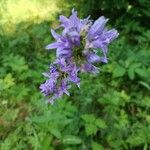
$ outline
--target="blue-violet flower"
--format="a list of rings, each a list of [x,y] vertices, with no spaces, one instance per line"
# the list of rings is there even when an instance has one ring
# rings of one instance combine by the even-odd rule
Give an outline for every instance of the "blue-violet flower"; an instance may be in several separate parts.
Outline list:
[[[49,72],[43,74],[47,79],[45,83],[41,84],[40,89],[43,94],[48,97],[48,102],[53,103],[55,99],[60,98],[64,94],[70,95],[69,90],[72,84],[73,83],[80,87],[80,79],[78,75],[83,72],[95,73],[99,73],[99,68],[94,65],[100,62],[104,63],[108,63],[107,55],[106,57],[108,45],[119,35],[117,30],[113,29],[109,30],[104,25],[109,21],[103,16],[100,17],[93,23],[89,16],[85,19],[79,19],[77,16],[77,12],[73,8],[72,15],[68,18],[61,15],[59,19],[60,21],[60,26],[55,30],[60,29],[62,31],[61,34],[56,33],[56,31],[51,28],[51,33],[54,38],[56,42],[49,44],[45,49],[56,49],[56,60],[51,64],[49,68]],[[102,56],[97,55],[101,51]]]

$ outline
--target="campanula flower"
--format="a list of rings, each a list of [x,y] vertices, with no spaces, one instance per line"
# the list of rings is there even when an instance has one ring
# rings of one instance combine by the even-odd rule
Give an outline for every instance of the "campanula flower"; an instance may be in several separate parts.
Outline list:
[[[48,73],[42,73],[47,79],[40,87],[41,91],[44,95],[48,97],[48,102],[54,103],[55,99],[62,97],[65,94],[70,95],[69,90],[73,83],[79,87],[80,87],[80,81],[79,74],[84,72],[91,73],[99,73],[99,67],[95,66],[99,63],[107,63],[108,61],[107,54],[108,50],[108,46],[113,40],[117,38],[119,34],[117,30],[111,29],[106,28],[106,24],[109,20],[103,16],[100,17],[94,22],[88,17],[84,19],[80,19],[77,15],[77,10],[76,12],[73,8],[71,16],[67,18],[66,16],[61,15],[59,18],[60,24],[55,30],[51,28],[51,34],[56,41],[46,46],[46,49],[50,50],[51,49],[56,49],[56,60],[50,65]],[[59,35],[57,32],[58,28],[61,32]],[[100,51],[103,55],[98,55]]]

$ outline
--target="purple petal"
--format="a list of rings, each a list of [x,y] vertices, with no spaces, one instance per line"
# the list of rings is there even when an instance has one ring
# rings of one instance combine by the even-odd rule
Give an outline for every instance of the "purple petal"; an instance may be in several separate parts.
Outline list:
[[[118,37],[119,33],[118,34],[117,30],[113,29],[106,31],[102,34],[102,38],[106,40],[103,41],[103,43],[108,44],[112,42],[112,41]]]
[[[88,34],[89,38],[94,38],[95,34],[99,34],[97,35],[101,34],[104,29],[105,25],[108,20],[107,18],[106,20],[104,16],[102,16],[98,18],[91,27]]]
[[[67,57],[71,57],[72,55],[72,54],[71,50],[61,49],[57,49],[56,56],[59,57],[63,57],[61,56]]]
[[[53,37],[57,40],[60,38],[60,35],[55,32],[55,30],[51,29],[51,33]]]
[[[96,39],[98,40],[94,40],[92,43],[93,47],[91,48],[101,48],[103,45],[101,39]]]
[[[49,80],[45,80],[47,81],[43,84],[41,84],[40,89],[42,93],[46,96],[47,96],[53,92],[55,87],[55,81],[54,81],[50,79]]]
[[[60,45],[61,47],[61,43],[55,42],[54,43],[47,45],[45,49],[55,49],[59,47]]]
[[[117,38],[118,34],[119,35],[117,31],[118,30],[113,29],[111,30],[107,30],[109,31],[105,30],[96,40],[92,41],[94,47],[99,48],[101,48],[109,44],[116,38]]]
[[[59,17],[60,22],[61,22],[63,27],[67,27],[69,24],[69,19],[66,17],[62,15]]]
[[[87,56],[87,61],[90,63],[95,63],[100,62],[100,58],[97,54],[91,53],[90,52]]]
[[[65,58],[59,58],[55,60],[54,64],[57,64],[61,66],[61,67],[66,66],[66,63]]]
[[[99,68],[98,68],[91,64],[87,63],[85,64],[83,64],[81,70],[81,71],[85,72],[98,73],[99,73]]]
[[[108,61],[107,57],[100,57],[100,61],[104,63],[108,63]]]
[[[66,79],[64,79],[61,81],[61,85],[58,91],[58,93],[60,96],[63,95],[64,92],[65,94],[70,95],[70,92],[69,94],[68,90],[70,87],[70,85],[69,87]]]
[[[56,94],[54,95],[49,99],[48,98],[47,103],[49,103],[54,104],[54,100],[59,98],[60,97]]]
[[[81,25],[80,19],[77,17],[77,12],[73,10],[72,13],[72,14],[69,19],[72,26],[72,27],[76,27],[76,29],[79,33]]]

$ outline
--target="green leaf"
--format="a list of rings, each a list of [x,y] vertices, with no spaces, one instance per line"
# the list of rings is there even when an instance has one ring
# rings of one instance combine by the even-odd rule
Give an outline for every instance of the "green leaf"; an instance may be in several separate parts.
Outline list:
[[[64,144],[71,145],[77,145],[82,143],[82,141],[79,137],[70,135],[65,135],[67,136],[63,137],[62,143]]]
[[[100,144],[96,142],[92,142],[92,150],[104,150],[104,147]]]
[[[3,80],[4,79],[0,79],[0,91],[1,91],[5,89],[5,84]]]
[[[107,127],[105,121],[99,118],[98,120],[97,118],[95,123],[99,128],[104,129]]]
[[[113,71],[113,77],[121,77],[125,74],[126,70],[125,68],[119,65],[115,66],[115,69]]]
[[[150,85],[147,83],[142,81],[138,82],[143,86],[149,90],[150,90]]]
[[[144,127],[146,126],[141,126],[142,128],[141,129],[137,129],[137,132],[134,133],[128,137],[127,142],[131,144],[133,146],[138,146],[147,142],[147,140],[148,142],[150,137],[149,134],[149,130],[150,128]]]
[[[6,90],[7,89],[14,85],[15,84],[14,81],[14,77],[13,79],[11,74],[7,74],[3,81],[4,82],[4,86]]]
[[[82,115],[81,118],[86,122],[91,123],[95,122],[96,118],[93,114],[84,114],[86,115]]]
[[[42,135],[42,139],[40,143],[41,146],[43,150],[51,150],[52,149],[51,144],[53,137],[52,135],[48,134],[47,135],[43,136],[45,135]],[[34,138],[35,138],[35,137],[34,136]]]
[[[5,67],[11,67],[12,70],[18,72],[19,73],[28,69],[28,65],[27,67],[24,57],[18,55],[14,56],[15,55],[11,54],[6,57],[4,57],[3,62]]]
[[[148,144],[146,143],[145,142],[143,150],[148,150]]]
[[[128,71],[128,75],[131,80],[133,80],[135,76],[135,69],[140,67],[142,65],[139,63],[133,63],[129,66]]]
[[[143,68],[137,68],[135,71],[138,75],[142,77],[147,78],[149,77],[149,73],[147,69]]]
[[[10,121],[14,121],[18,116],[18,114],[19,110],[17,109],[11,109],[13,110],[9,109],[5,112],[5,113],[3,117],[7,120]]]
[[[86,124],[85,126],[86,134],[89,135],[95,135],[98,130],[97,126],[94,124],[94,121],[93,124]]]
[[[135,76],[135,72],[133,68],[129,68],[128,71],[128,75],[131,80],[133,80]]]
[[[57,129],[53,127],[50,127],[49,130],[51,133],[53,135],[59,139],[61,138],[61,132]]]
[[[32,121],[35,123],[47,123],[53,119],[51,115],[45,114],[46,115],[32,117],[31,120]]]
[[[133,146],[137,146],[142,144],[145,143],[145,138],[144,140],[145,136],[144,135],[142,136],[135,135],[130,137],[127,139],[127,142],[131,144]]]

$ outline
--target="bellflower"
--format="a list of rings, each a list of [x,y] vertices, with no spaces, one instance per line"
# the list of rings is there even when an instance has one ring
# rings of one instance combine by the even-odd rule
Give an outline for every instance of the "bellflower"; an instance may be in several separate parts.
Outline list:
[[[55,99],[59,98],[65,94],[70,95],[69,90],[72,84],[76,84],[80,88],[80,82],[79,73],[87,72],[90,73],[99,73],[99,68],[95,65],[100,62],[104,63],[108,62],[107,56],[108,46],[113,40],[117,38],[118,34],[117,30],[113,29],[108,30],[105,26],[108,21],[104,16],[99,17],[94,23],[90,19],[90,17],[83,19],[78,18],[77,11],[72,10],[72,15],[68,18],[62,15],[59,18],[60,24],[56,30],[51,29],[51,33],[55,40],[56,41],[46,46],[46,49],[50,50],[51,49],[56,49],[56,60],[51,64],[49,68],[49,72],[43,74],[47,79],[40,87],[41,91],[44,95],[48,97],[48,102],[53,103]],[[61,34],[56,33],[57,29],[62,30],[61,31]],[[102,52],[102,57],[97,53]]]

